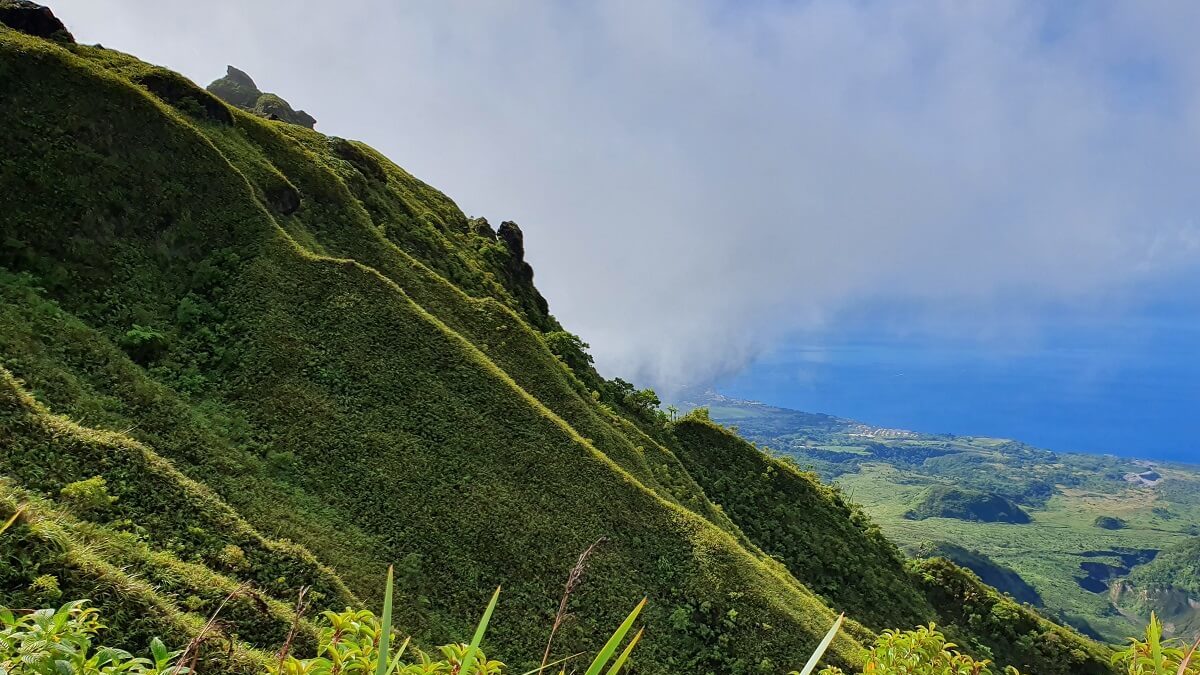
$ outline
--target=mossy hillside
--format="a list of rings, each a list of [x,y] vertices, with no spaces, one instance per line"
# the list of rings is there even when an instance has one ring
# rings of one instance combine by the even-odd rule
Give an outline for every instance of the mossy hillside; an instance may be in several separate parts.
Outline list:
[[[331,142],[300,129],[250,121],[245,124],[254,145],[247,147],[224,134],[213,134],[227,155],[249,168],[243,172],[264,183],[262,190],[268,192],[278,166],[305,197],[305,207],[293,216],[281,219],[290,235],[316,253],[353,259],[371,267],[401,287],[415,302],[479,348],[524,389],[572,425],[581,434],[642,481],[718,523],[730,527],[669,452],[656,443],[631,442],[628,435],[612,427],[612,418],[595,407],[590,392],[551,354],[529,322],[538,317],[487,295],[471,297],[413,256],[446,259],[441,250],[455,250],[449,242],[491,250],[486,237],[456,231],[460,220],[440,196],[382,157],[372,158],[375,171],[364,172],[327,153]],[[404,214],[378,215],[383,206],[367,207],[370,202],[385,205],[420,203],[414,196],[423,190],[433,195],[440,249],[404,251],[388,233],[387,223],[403,222]],[[460,278],[469,278],[458,266],[450,270]],[[374,184],[353,189],[348,186],[370,181]],[[504,291],[489,287],[503,299]],[[371,179],[385,176],[386,182]]]
[[[916,562],[913,575],[922,591],[939,610],[939,624],[952,639],[974,653],[988,656],[998,663],[1015,666],[1022,672],[1043,675],[1110,675],[1117,672],[1110,650],[1071,630],[1050,622],[1033,609],[1015,602],[982,583],[976,575],[942,557]]]
[[[647,639],[650,653],[695,634],[721,638],[731,648],[757,640],[776,641],[781,653],[791,653],[795,632],[771,627],[799,624],[816,634],[831,616],[808,592],[741,547],[731,536],[646,488],[484,358],[482,353],[411,302],[395,302],[395,287],[372,270],[354,263],[313,258],[279,267],[265,257],[252,266],[254,290],[242,299],[263,333],[251,342],[268,346],[261,354],[251,354],[242,378],[258,424],[295,434],[287,441],[305,474],[294,479],[306,492],[322,496],[363,530],[385,534],[395,558],[417,550],[449,590],[434,601],[456,616],[469,616],[486,594],[483,579],[504,579],[509,606],[496,615],[497,640],[536,649],[527,638],[545,626],[525,609],[554,597],[564,561],[602,535],[612,539],[594,559],[590,578],[604,581],[581,592],[578,628],[596,635],[643,591],[663,600],[650,614],[671,629]],[[715,667],[755,663],[729,650],[700,662]],[[669,665],[695,664],[696,652],[688,648],[685,662],[669,651],[651,659]],[[387,427],[387,436],[361,436],[361,429]],[[278,297],[272,289],[296,289],[300,297]],[[447,528],[446,513],[462,513],[455,528]],[[416,506],[394,518],[395,504]],[[463,542],[472,542],[472,556],[461,555]],[[727,621],[728,611],[753,619]],[[447,453],[452,453],[454,471],[446,472]],[[388,489],[354,490],[363,483]],[[361,336],[387,337],[380,345]],[[345,443],[360,433],[358,447]]]
[[[680,458],[706,491],[762,550],[780,559],[797,578],[802,578],[833,607],[845,609],[871,627],[936,623],[975,655],[1044,675],[1110,672],[1110,651],[1000,594],[970,572],[943,558],[909,563],[859,508],[848,504],[836,490],[820,483],[814,474],[798,471],[794,464],[765,454],[724,428],[694,413],[672,425]]]
[[[182,644],[200,632],[209,615],[223,602],[224,631],[241,631],[244,638],[262,638],[265,634],[276,640],[293,626],[294,616],[287,605],[248,588],[203,566],[182,562],[169,553],[156,552],[126,533],[80,521],[38,496],[0,480],[0,515],[6,520],[16,514],[15,524],[5,534],[4,556],[0,560],[0,600],[8,607],[38,607],[85,594],[110,617],[106,636],[116,643],[143,648],[156,636]],[[217,640],[203,647],[203,663],[214,672],[257,673],[269,656],[241,641]],[[303,618],[297,625],[296,644],[313,644],[316,637],[311,623]]]
[[[644,645],[647,661],[665,670],[750,668],[768,654],[785,663],[802,661],[832,617],[827,608],[781,568],[747,550],[731,535],[640,482],[519,385],[470,341],[415,303],[392,281],[362,264],[315,255],[287,236],[270,204],[205,133],[230,127],[193,110],[178,111],[79,54],[0,30],[3,76],[41,87],[18,87],[4,144],[5,180],[22,187],[21,199],[4,202],[5,265],[33,276],[19,291],[53,305],[89,338],[80,343],[28,329],[15,373],[36,382],[63,382],[52,394],[83,410],[100,409],[106,421],[127,417],[129,435],[160,439],[166,447],[148,446],[209,486],[254,526],[292,536],[366,596],[378,588],[383,562],[409,560],[412,598],[401,618],[416,630],[461,639],[494,582],[507,582],[496,635],[534,659],[568,562],[597,535],[610,536],[573,608],[580,620],[563,635],[564,648],[585,647],[643,593],[656,600],[648,619],[661,628]],[[162,346],[151,354],[125,348],[143,361],[136,364],[113,348],[137,324],[161,335]],[[187,432],[203,444],[199,451],[145,413],[174,407]],[[860,650],[853,639],[834,645],[838,660],[853,664]],[[14,336],[5,346],[5,363],[22,341]],[[76,453],[51,444],[40,451]],[[371,532],[368,548],[356,533]]]
[[[0,458],[0,473],[37,493],[56,496],[66,509],[95,523],[105,523],[159,549],[214,568],[223,568],[229,575],[253,583],[257,589],[281,599],[289,599],[302,587],[307,586],[322,603],[336,606],[358,602],[341,581],[303,548],[264,538],[202,484],[189,479],[150,449],[122,434],[83,427],[63,417],[53,415],[30,396],[5,368],[0,367],[0,436],[6,451]],[[74,504],[65,491],[73,484],[103,478],[105,499],[98,503]],[[235,564],[225,559],[230,550],[236,550],[239,559]]]
[[[802,578],[832,606],[841,609],[877,630],[894,626],[923,624],[934,618],[934,609],[914,587],[900,552],[863,513],[847,503],[835,490],[820,483],[813,475],[800,472],[793,464],[767,456],[726,429],[704,419],[689,415],[673,425],[685,466],[737,525],[764,551],[780,558],[797,578]]]

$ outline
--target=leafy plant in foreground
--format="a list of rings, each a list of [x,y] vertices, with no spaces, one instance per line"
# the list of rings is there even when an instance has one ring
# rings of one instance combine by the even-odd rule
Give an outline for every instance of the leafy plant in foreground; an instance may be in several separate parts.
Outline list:
[[[957,652],[955,644],[948,642],[944,635],[932,625],[912,631],[885,631],[877,640],[860,675],[995,675],[988,661],[977,661],[968,655]],[[825,638],[801,671],[794,671],[789,675],[809,675],[814,670],[844,621],[844,614],[834,624]],[[818,675],[846,675],[840,668],[830,666],[820,671]],[[1007,667],[1003,672],[1007,675],[1019,675],[1015,668]]]
[[[1200,675],[1200,660],[1193,659],[1200,644],[1200,639],[1189,648],[1185,650],[1182,643],[1176,640],[1163,640],[1163,626],[1156,614],[1152,613],[1145,634],[1145,642],[1135,638],[1130,640],[1130,646],[1125,650],[1113,656],[1113,665],[1124,664],[1129,675]]]
[[[339,613],[327,611],[322,614],[317,656],[305,660],[288,655],[269,667],[268,675],[368,675],[415,675],[444,673],[458,675],[503,675],[505,664],[487,657],[480,646],[499,598],[500,588],[496,589],[475,631],[470,644],[452,644],[440,646],[433,654],[413,648],[414,658],[408,663],[401,662],[411,642],[406,638],[393,653],[391,647],[394,631],[391,625],[393,581],[393,571],[389,569],[383,610],[380,618],[370,611],[348,609]],[[639,629],[620,654],[615,654],[647,602],[643,599],[616,630],[590,664],[585,675],[618,675],[643,634]],[[534,675],[579,656],[578,654],[527,672],[523,675]]]
[[[133,675],[187,675],[191,670],[176,663],[182,651],[171,651],[156,637],[150,644],[151,658],[137,657],[123,650],[106,647],[94,647],[93,639],[103,627],[97,610],[86,605],[86,599],[63,604],[59,609],[41,609],[19,616],[8,608],[0,609],[0,675],[107,675],[121,673]]]

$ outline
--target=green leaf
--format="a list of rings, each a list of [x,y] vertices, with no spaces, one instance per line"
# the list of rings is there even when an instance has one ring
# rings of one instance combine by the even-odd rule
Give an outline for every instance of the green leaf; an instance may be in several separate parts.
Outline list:
[[[464,675],[469,675],[474,665],[479,647],[498,600],[501,588],[497,587],[486,610],[478,625],[472,641],[464,655],[458,672]]]
[[[0,534],[2,534],[9,529],[23,512],[25,507],[21,506],[23,507],[17,509],[17,510],[0,528]]]
[[[411,636],[405,639],[397,653],[394,657],[387,671],[387,675],[391,675],[399,665],[402,656],[405,652],[411,641]]]
[[[524,673],[521,675],[536,675],[552,667],[581,656],[584,653],[581,652],[562,658]],[[4,675],[1,672],[0,675]]]
[[[393,591],[393,567],[389,565],[387,576],[380,637],[379,642],[379,650],[376,668],[376,675],[386,675],[388,668],[388,659],[390,648],[390,641]]]
[[[597,655],[584,675],[598,675],[602,669],[612,657],[620,643],[631,628],[638,615],[647,603],[647,599],[643,598],[641,602],[635,607]]]
[[[845,615],[843,612],[837,619],[823,640],[819,645],[806,664],[804,668],[800,671],[799,675],[811,675],[838,632],[845,619]]]
[[[640,640],[644,632],[644,627],[638,631],[624,650],[614,663],[613,667],[608,671],[607,675],[618,675],[621,668],[625,663]]]
[[[162,669],[166,664],[170,657],[169,651],[163,642],[158,637],[154,637],[150,644],[151,655],[157,668]]]

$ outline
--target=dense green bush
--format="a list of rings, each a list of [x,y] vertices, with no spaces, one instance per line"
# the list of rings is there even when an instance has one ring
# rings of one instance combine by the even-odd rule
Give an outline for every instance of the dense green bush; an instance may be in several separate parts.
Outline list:
[[[872,648],[862,671],[862,675],[993,675],[994,671],[989,661],[980,661],[958,651],[956,645],[948,641],[943,634],[932,625],[905,632],[888,630],[883,633]],[[819,675],[845,675],[840,668],[831,667],[821,670]],[[1007,666],[1002,672],[1011,675],[1017,675],[1016,669]]]
[[[148,657],[136,657],[123,650],[95,645],[96,636],[104,628],[97,610],[81,600],[65,604],[56,609],[51,608],[16,614],[10,609],[0,607],[0,673],[7,675],[116,675],[120,673],[135,675],[186,675],[192,670],[177,662],[183,651],[171,651],[157,637],[150,642]]]

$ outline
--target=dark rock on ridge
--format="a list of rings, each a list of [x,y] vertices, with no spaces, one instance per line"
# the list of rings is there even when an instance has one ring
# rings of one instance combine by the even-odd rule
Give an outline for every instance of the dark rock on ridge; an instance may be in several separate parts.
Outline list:
[[[0,23],[18,31],[38,37],[60,40],[66,42],[75,43],[74,38],[61,21],[52,12],[49,8],[27,0],[0,0]]]
[[[506,271],[510,278],[510,286],[518,297],[528,298],[533,304],[537,312],[543,317],[548,317],[549,313],[548,303],[533,285],[534,272],[532,266],[524,260],[525,251],[523,234],[520,228],[514,221],[503,221],[497,232],[498,237],[508,249],[510,256]]]

